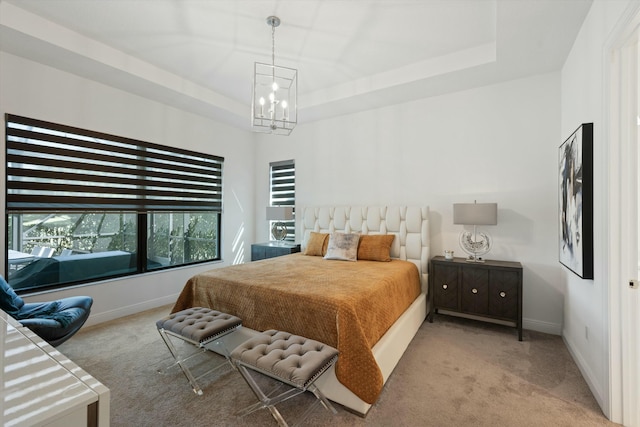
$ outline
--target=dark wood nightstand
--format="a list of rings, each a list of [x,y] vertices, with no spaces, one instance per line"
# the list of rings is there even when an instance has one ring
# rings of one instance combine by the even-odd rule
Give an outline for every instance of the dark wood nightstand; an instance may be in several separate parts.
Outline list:
[[[251,261],[255,261],[290,254],[300,252],[300,244],[296,244],[288,242],[271,241],[269,242],[253,244],[251,246]]]
[[[429,274],[429,298],[431,310],[428,316],[429,323],[433,321],[433,314],[440,310],[447,314],[459,315],[474,319],[515,326],[518,331],[518,338],[522,342],[522,265],[517,262],[487,260],[483,263],[468,262],[463,258],[456,258],[448,260],[441,256],[437,256],[431,259],[431,266]]]

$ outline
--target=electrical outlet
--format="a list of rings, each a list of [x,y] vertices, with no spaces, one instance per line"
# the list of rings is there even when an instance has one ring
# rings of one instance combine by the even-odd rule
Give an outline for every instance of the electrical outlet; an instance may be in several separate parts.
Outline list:
[[[585,338],[588,342],[589,338],[589,333],[588,326],[585,326]]]
[[[631,279],[629,282],[629,287],[633,289],[638,289],[640,287],[639,282],[638,280]]]

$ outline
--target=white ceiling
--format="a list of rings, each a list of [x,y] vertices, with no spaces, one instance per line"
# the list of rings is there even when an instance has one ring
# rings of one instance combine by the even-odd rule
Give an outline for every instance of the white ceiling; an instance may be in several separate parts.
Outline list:
[[[282,22],[275,32],[275,64],[298,69],[298,122],[304,122],[557,70],[561,68],[593,0],[108,0],[0,0],[0,49],[135,93],[244,128],[249,127],[253,62],[271,62],[271,28],[265,21],[268,15],[277,15]]]

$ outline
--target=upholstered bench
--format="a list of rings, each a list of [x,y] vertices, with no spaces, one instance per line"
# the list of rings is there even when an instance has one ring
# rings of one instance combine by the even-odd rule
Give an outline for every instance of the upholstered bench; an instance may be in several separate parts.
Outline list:
[[[316,386],[313,383],[329,368],[337,361],[338,350],[320,342],[286,332],[273,330],[268,330],[242,343],[231,352],[231,358],[241,374],[256,396],[260,401],[239,412],[238,415],[243,416],[262,408],[268,408],[272,415],[282,427],[288,425],[276,407],[278,403],[309,390],[318,398],[314,402],[300,418],[298,422],[304,421],[318,403],[322,403],[326,409],[335,414],[336,410]],[[288,390],[274,397],[269,397],[271,393],[265,393],[252,376],[249,369],[272,378],[290,386]]]
[[[192,387],[194,392],[199,395],[203,393],[196,380],[201,377],[225,365],[229,358],[229,353],[225,346],[219,341],[222,337],[234,331],[242,325],[241,318],[207,308],[199,307],[194,307],[174,313],[156,322],[159,333],[175,360],[175,364],[179,365]],[[220,353],[226,358],[223,362],[213,367],[196,378],[185,363],[189,359],[202,352],[198,351],[182,357],[171,340],[170,335],[194,345],[203,351],[212,350],[214,346],[218,346]]]

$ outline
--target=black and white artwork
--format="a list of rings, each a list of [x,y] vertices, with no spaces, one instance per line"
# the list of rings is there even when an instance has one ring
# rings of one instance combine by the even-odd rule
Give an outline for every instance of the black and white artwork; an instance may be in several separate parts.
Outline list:
[[[559,221],[560,225],[559,238],[559,262],[565,266],[583,279],[593,279],[593,123],[587,123],[581,125],[559,148]]]

